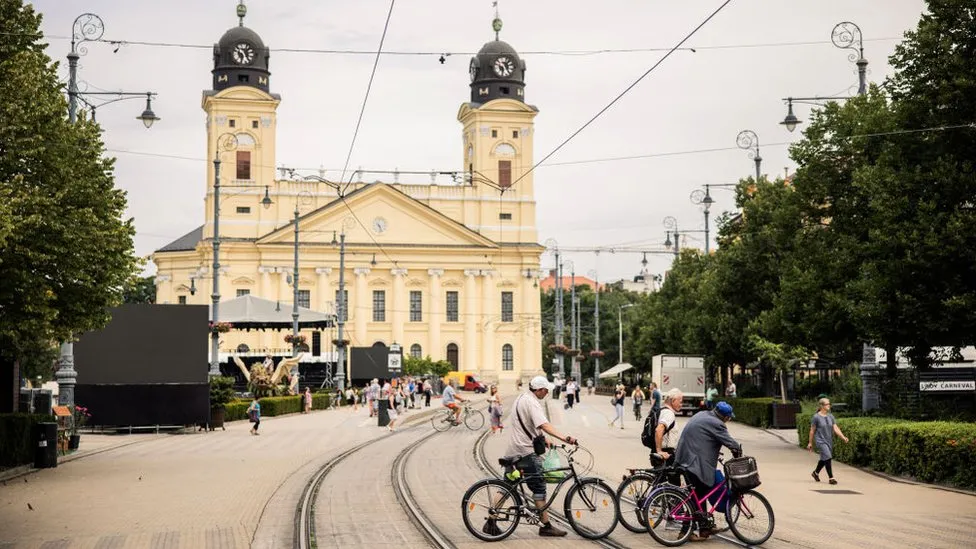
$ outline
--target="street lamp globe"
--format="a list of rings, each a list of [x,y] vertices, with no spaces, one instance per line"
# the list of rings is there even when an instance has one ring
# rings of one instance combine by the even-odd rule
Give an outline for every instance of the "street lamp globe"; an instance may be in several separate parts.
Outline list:
[[[156,116],[151,107],[151,94],[147,93],[147,102],[146,107],[142,114],[136,118],[142,121],[147,129],[151,127],[155,121],[160,120],[160,118]]]
[[[265,188],[265,195],[260,204],[265,208],[263,209],[268,209],[272,206],[273,202],[270,198],[269,193],[269,188],[267,185]]]
[[[666,232],[667,237],[665,243],[664,241],[664,246],[667,247],[671,247],[672,245],[671,234],[670,232]]]
[[[788,113],[784,119],[780,124],[785,126],[788,131],[793,132],[798,124],[802,123],[794,114],[791,100],[788,104]]]

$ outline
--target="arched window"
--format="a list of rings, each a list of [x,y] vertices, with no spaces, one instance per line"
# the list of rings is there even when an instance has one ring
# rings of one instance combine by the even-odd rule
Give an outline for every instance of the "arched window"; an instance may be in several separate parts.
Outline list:
[[[416,344],[411,345],[410,350],[410,356],[417,359],[422,358],[422,349],[420,345],[415,343]]]
[[[512,371],[514,368],[514,355],[513,348],[511,344],[504,344],[502,348],[502,369],[505,371]]]
[[[447,361],[451,364],[454,371],[458,371],[459,364],[458,361],[458,347],[455,343],[450,343],[447,347]]]
[[[512,145],[505,143],[501,143],[494,148],[494,153],[496,156],[507,157],[516,155],[516,149]]]

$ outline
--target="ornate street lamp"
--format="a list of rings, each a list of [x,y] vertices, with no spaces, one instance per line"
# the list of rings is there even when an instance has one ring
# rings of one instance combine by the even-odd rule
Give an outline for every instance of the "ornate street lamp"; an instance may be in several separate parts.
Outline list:
[[[756,173],[756,182],[758,183],[760,176],[762,159],[760,155],[759,140],[758,136],[753,130],[743,130],[737,135],[736,140],[737,146],[741,149],[750,150],[749,155],[754,161]]]

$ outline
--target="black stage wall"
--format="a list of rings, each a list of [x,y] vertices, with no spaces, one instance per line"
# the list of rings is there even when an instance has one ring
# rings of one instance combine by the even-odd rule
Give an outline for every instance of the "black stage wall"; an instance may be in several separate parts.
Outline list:
[[[100,425],[144,426],[149,425],[182,425],[207,422],[209,418],[208,349],[208,307],[204,305],[140,305],[121,305],[112,310],[112,320],[103,330],[84,334],[75,345],[75,366],[78,372],[75,402],[89,409],[92,416],[90,423]]]
[[[385,379],[400,376],[401,372],[390,372],[389,367],[389,347],[378,341],[371,347],[350,347],[350,379],[352,383],[361,384],[367,382],[374,378]]]

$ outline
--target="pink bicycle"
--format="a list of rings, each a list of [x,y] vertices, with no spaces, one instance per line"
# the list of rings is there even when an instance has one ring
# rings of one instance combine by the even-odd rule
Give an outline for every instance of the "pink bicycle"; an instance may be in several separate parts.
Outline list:
[[[687,542],[695,529],[714,530],[714,512],[724,505],[724,513],[727,524],[735,536],[745,544],[756,545],[764,543],[772,534],[775,524],[774,511],[764,496],[753,490],[759,483],[755,460],[749,456],[730,460],[724,464],[726,480],[700,498],[692,486],[679,487],[665,484],[652,491],[645,501],[643,512],[649,532],[656,541],[666,546],[677,547]]]

